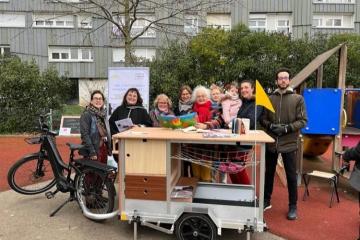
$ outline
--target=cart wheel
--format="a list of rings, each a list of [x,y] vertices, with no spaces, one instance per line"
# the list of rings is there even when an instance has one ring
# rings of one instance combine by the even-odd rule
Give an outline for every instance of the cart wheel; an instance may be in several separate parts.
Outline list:
[[[190,214],[183,214],[177,222],[175,230],[176,234],[176,238],[179,240],[193,240],[197,239],[202,240],[206,239],[207,240],[217,240],[217,229],[215,225],[209,217],[203,214],[188,213]]]

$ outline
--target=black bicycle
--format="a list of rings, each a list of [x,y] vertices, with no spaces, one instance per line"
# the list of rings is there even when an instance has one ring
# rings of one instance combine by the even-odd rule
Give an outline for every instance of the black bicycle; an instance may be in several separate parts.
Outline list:
[[[49,115],[42,115],[39,119],[41,132],[40,136],[24,139],[29,144],[40,144],[40,149],[38,152],[29,154],[16,162],[9,170],[7,179],[10,186],[16,192],[27,195],[32,195],[45,192],[46,197],[50,199],[54,197],[56,193],[60,192],[65,193],[70,193],[69,198],[60,206],[49,215],[52,217],[64,206],[69,202],[76,200],[77,201],[85,216],[89,217],[93,214],[102,214],[111,213],[114,208],[114,201],[116,193],[114,186],[116,174],[116,168],[82,157],[75,159],[74,156],[75,151],[82,151],[83,145],[67,143],[70,149],[70,158],[68,164],[63,161],[56,146],[56,137],[57,133],[50,131],[48,126],[44,122]],[[47,191],[56,186],[56,191]],[[94,220],[102,220],[104,219],[91,218]]]

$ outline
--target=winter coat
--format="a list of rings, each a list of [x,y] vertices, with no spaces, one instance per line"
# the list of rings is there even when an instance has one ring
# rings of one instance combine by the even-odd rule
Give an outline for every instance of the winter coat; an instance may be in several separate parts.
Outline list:
[[[297,145],[301,127],[302,128],[306,126],[307,121],[307,117],[306,113],[304,100],[302,96],[294,93],[293,89],[289,87],[282,93],[279,89],[275,90],[273,94],[269,97],[272,104],[276,112],[274,113],[266,109],[265,110],[260,118],[260,123],[265,129],[268,134],[275,139],[275,143],[269,143],[267,147],[269,151],[274,152],[284,153],[291,152],[297,150]],[[271,124],[288,124],[288,132],[283,135],[279,136],[275,135],[270,129]]]
[[[110,125],[111,135],[113,135],[119,132],[115,122],[116,121],[128,118],[130,118],[135,126],[139,124],[144,125],[148,127],[152,127],[152,122],[148,113],[146,109],[142,106],[127,106],[123,104],[123,105],[119,106],[112,114],[109,120]]]
[[[226,98],[221,102],[222,108],[222,116],[226,124],[229,124],[232,120],[233,119],[237,117],[237,114],[240,107],[242,103],[240,99],[235,100]]]
[[[82,144],[86,147],[80,151],[82,155],[87,156],[95,156],[98,154],[99,150],[101,137],[97,126],[97,120],[95,115],[88,110],[85,110],[82,114],[80,118],[80,129]]]
[[[360,169],[360,142],[359,142],[356,147],[351,148],[347,150],[346,150],[343,156],[343,160],[349,161],[354,160],[357,168]]]
[[[256,106],[256,115],[255,112],[255,98],[251,98],[253,99],[244,99],[242,100],[242,104],[237,114],[237,118],[246,118],[250,119],[250,128],[251,130],[255,129],[256,124],[262,114],[263,110],[263,107],[261,106]]]
[[[212,119],[211,106],[211,101],[207,101],[207,102],[200,104],[196,102],[194,103],[193,108],[193,112],[196,112],[197,114],[197,121],[200,123],[204,123],[211,120]]]
[[[188,103],[183,103],[183,102],[179,100],[178,105],[175,109],[174,112],[176,116],[179,116],[188,114],[193,112],[193,103],[190,101],[186,102]]]
[[[152,121],[153,127],[158,127],[160,126],[159,117],[161,115],[174,115],[174,114],[171,109],[168,113],[160,111],[157,107],[156,109],[152,109],[149,114]]]

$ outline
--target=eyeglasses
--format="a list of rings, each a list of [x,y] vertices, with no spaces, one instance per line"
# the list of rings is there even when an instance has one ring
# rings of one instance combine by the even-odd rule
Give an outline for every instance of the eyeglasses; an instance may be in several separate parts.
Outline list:
[[[289,80],[289,77],[278,77],[278,80]]]
[[[103,101],[103,98],[100,98],[94,97],[93,100],[98,101]]]

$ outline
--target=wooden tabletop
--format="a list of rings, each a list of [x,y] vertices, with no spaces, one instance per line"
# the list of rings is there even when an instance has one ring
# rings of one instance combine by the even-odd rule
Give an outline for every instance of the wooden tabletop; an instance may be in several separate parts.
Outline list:
[[[113,140],[128,139],[148,139],[163,140],[184,141],[205,142],[203,141],[212,142],[252,142],[267,143],[274,142],[274,139],[272,138],[262,130],[251,131],[247,134],[239,135],[223,138],[207,138],[203,137],[203,133],[196,133],[194,132],[186,133],[180,130],[174,130],[166,128],[158,128],[140,127],[136,127],[129,130],[113,135]]]

